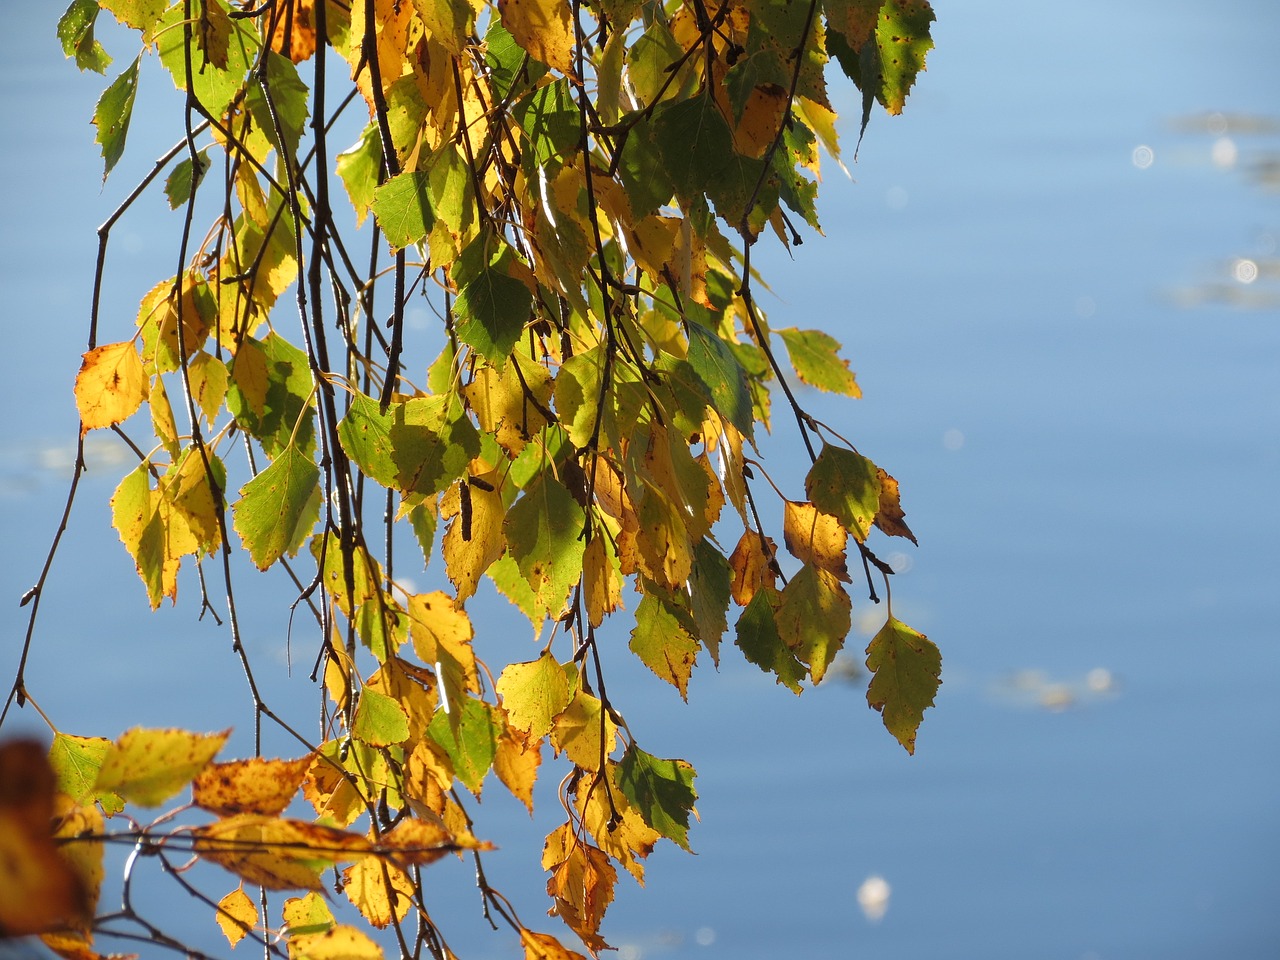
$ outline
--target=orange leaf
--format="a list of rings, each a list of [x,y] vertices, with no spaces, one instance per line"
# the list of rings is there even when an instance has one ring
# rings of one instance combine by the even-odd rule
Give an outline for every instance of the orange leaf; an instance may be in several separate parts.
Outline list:
[[[90,430],[118,424],[136,412],[149,395],[149,385],[140,357],[131,340],[97,347],[84,354],[81,368],[76,379],[74,391],[81,422],[81,436]]]
[[[784,511],[784,542],[788,551],[798,559],[831,573],[844,582],[850,582],[846,556],[848,532],[835,517],[821,512],[810,503],[786,500]]]
[[[502,24],[512,35],[518,44],[534,58],[566,74],[573,74],[574,37],[569,4],[564,0],[499,0],[498,5]]]
[[[193,799],[195,804],[221,816],[248,813],[276,816],[286,809],[296,793],[313,759],[312,754],[292,761],[258,758],[212,764],[200,773],[193,782]]]
[[[905,514],[900,504],[899,483],[881,468],[877,468],[880,485],[879,505],[874,522],[875,526],[887,535],[904,537],[917,544],[916,538],[905,522]]]

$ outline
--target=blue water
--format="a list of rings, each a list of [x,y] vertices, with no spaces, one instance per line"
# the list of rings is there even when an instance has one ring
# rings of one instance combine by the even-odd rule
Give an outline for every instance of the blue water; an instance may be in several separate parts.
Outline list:
[[[1280,138],[1239,118],[1280,119],[1280,9],[1268,0],[1037,4],[938,1],[937,47],[903,118],[874,117],[850,183],[832,164],[825,169],[824,237],[767,257],[774,325],[823,326],[844,341],[866,397],[850,406],[807,391],[801,401],[901,479],[908,520],[922,541],[895,585],[895,612],[943,646],[945,682],[911,759],[884,733],[857,683],[834,682],[797,700],[726,649],[721,671],[696,674],[688,705],[633,663],[618,627],[611,690],[646,749],[691,760],[700,772],[696,859],[665,846],[652,856],[645,890],[623,879],[604,931],[624,957],[917,959],[1272,958],[1280,954],[1280,696],[1280,515],[1274,500],[1280,485],[1280,191],[1263,176]],[[101,190],[87,119],[104,82],[62,63],[51,31],[58,11],[23,7],[0,36],[0,271],[9,335],[0,452],[0,509],[9,546],[0,565],[2,594],[15,600],[34,580],[62,503],[64,478],[46,461],[74,438],[70,385],[83,345],[96,227],[169,137],[142,124],[129,136],[138,158]],[[249,704],[224,632],[198,622],[192,584],[176,610],[145,617],[141,589],[107,522],[105,502],[123,467],[102,462],[89,477],[45,602],[29,683],[44,709],[71,732],[112,734],[133,723],[218,728]],[[548,928],[527,817],[493,788],[480,821],[502,845],[488,869],[530,925]],[[161,200],[119,228],[110,328],[128,330],[139,294],[171,271]],[[431,873],[454,948],[465,958],[511,956],[510,938],[482,931],[467,869],[446,863]],[[263,673],[284,672],[286,583],[242,593],[250,651]],[[888,911],[878,923],[864,917],[854,894],[871,874],[891,885]],[[300,632],[286,705],[308,704],[309,635]],[[797,488],[793,439],[779,415],[773,475]],[[0,669],[7,678],[26,619],[10,606]],[[496,659],[521,644],[482,624],[478,643]],[[1260,269],[1253,284],[1234,279],[1242,259]],[[553,782],[536,827],[553,826]],[[1109,689],[1091,692],[1086,676],[1108,670]],[[233,884],[211,873],[206,887],[218,897]],[[173,921],[208,932],[204,914]],[[1141,145],[1155,157],[1145,170],[1133,162]]]

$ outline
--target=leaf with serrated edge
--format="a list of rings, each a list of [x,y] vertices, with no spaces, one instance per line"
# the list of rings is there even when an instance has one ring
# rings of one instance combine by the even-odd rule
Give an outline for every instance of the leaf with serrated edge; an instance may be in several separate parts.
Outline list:
[[[193,803],[222,817],[245,812],[273,816],[282,813],[294,798],[313,760],[312,754],[295,760],[255,758],[210,764],[198,774],[193,782]]]
[[[555,716],[567,707],[571,698],[569,684],[564,670],[548,652],[535,661],[508,664],[497,681],[497,689],[510,724],[534,739],[541,738],[551,730]]]
[[[692,784],[696,775],[692,766],[683,760],[658,758],[640,749],[633,743],[628,748],[618,766],[618,786],[641,815],[648,825],[686,850],[690,849],[688,842],[689,815],[696,814],[694,804],[698,796]]]
[[[134,728],[124,733],[108,750],[98,774],[94,790],[115,792],[128,801],[146,807],[159,806],[182,790],[211,762],[230,734],[230,730],[214,734],[199,734],[183,730]]]
[[[98,346],[84,354],[81,368],[75,383],[76,404],[80,415],[82,435],[90,430],[118,424],[136,412],[149,395],[149,383],[137,350],[131,341]]]
[[[941,656],[937,646],[924,635],[891,616],[867,647],[866,665],[873,675],[866,694],[869,706],[881,712],[885,726],[910,754],[914,753],[917,730],[922,720],[924,710],[933,705],[935,695],[940,684]]]
[[[218,903],[216,919],[231,947],[235,947],[244,937],[258,925],[259,919],[257,907],[240,886],[222,898]]]

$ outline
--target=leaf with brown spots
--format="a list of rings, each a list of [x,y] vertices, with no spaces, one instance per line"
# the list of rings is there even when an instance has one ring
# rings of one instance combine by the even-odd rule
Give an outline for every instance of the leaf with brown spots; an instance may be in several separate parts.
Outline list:
[[[222,816],[246,813],[274,816],[283,812],[295,796],[315,756],[308,755],[295,760],[254,758],[213,764],[205,768],[193,781],[193,800],[196,805]]]

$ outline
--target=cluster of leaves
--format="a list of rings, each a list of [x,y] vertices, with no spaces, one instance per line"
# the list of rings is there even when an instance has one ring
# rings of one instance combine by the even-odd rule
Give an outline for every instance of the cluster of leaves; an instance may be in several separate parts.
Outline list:
[[[450,956],[415,872],[446,851],[482,856],[461,791],[479,795],[491,773],[528,807],[547,747],[566,766],[559,796],[566,817],[542,848],[552,910],[595,956],[620,866],[638,880],[659,839],[686,848],[696,795],[692,765],[645,752],[607,692],[598,650],[607,620],[634,597],[629,648],[684,698],[698,659],[718,664],[724,639],[792,692],[821,680],[851,629],[850,549],[872,584],[891,572],[867,543],[873,532],[910,539],[894,478],[800,406],[779,362],[780,344],[801,383],[854,398],[860,390],[834,339],[818,330],[772,329],[753,298],[752,246],[769,230],[786,246],[801,243],[797,221],[815,229],[819,147],[839,158],[826,66],[832,57],[863,93],[863,129],[875,101],[897,114],[924,61],[933,13],[926,0],[435,0],[275,0],[236,7],[218,0],[74,0],[57,27],[65,52],[82,68],[105,72],[111,60],[93,33],[101,9],[141,35],[142,51],[108,87],[93,114],[107,175],[123,154],[144,61],[154,57],[183,95],[182,137],[100,231],[99,289],[111,227],[161,171],[170,205],[184,214],[177,273],[143,295],[129,338],[98,345],[98,297],[75,393],[82,430],[114,429],[140,457],[111,498],[113,522],[154,607],[176,600],[181,570],[195,571],[204,611],[215,611],[208,580],[220,574],[233,646],[249,679],[256,734],[265,718],[298,740],[305,757],[212,764],[223,737],[135,730],[115,742],[57,734],[52,752],[63,840],[75,835],[73,924],[50,941],[68,955],[89,956],[92,931],[121,933],[94,913],[104,815],[164,803],[194,779],[194,805],[222,818],[199,826],[129,823],[131,843],[188,851],[266,889],[318,889],[320,868],[348,860],[341,885],[372,926],[393,928],[404,955]],[[299,734],[266,703],[240,638],[230,556],[241,549],[258,569],[285,568],[315,621],[324,711],[318,739]],[[890,613],[868,649],[869,701],[908,752],[940,680],[938,648]],[[528,618],[542,651],[535,659],[498,665],[479,658],[467,605],[486,579]],[[290,957],[371,956],[314,894],[284,905]],[[763,470],[758,445],[774,419],[773,388],[780,390],[810,459],[801,500],[786,497]],[[404,367],[407,304],[418,295],[440,316],[442,350],[416,385]],[[439,570],[439,590],[411,590],[393,575],[393,531],[403,526]],[[530,930],[478,870],[487,907],[518,931],[527,957],[576,957],[553,936]],[[231,943],[248,931],[277,951],[261,911],[239,887],[216,906]],[[329,132],[338,114],[363,106],[369,119],[355,144],[334,156]],[[785,557],[761,521],[760,478],[778,499]],[[191,242],[198,195],[214,191],[221,210],[197,247]],[[299,789],[319,819],[314,825],[283,816]],[[350,240],[370,220],[369,264],[354,265]],[[21,667],[9,702],[31,700]]]

